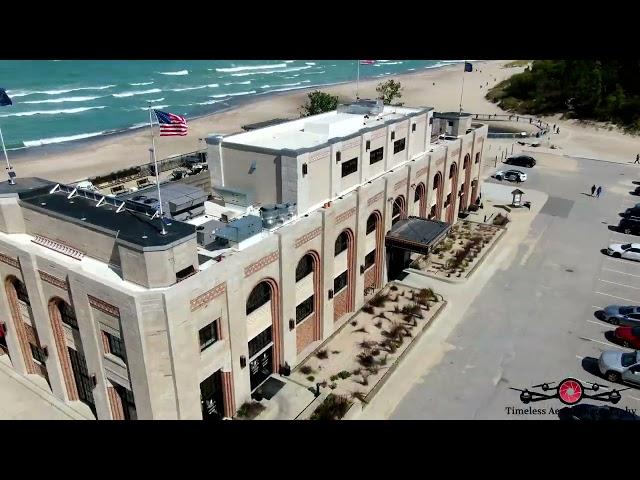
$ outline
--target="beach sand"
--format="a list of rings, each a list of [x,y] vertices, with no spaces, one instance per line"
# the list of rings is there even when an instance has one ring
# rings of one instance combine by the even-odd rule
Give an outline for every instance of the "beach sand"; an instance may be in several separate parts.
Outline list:
[[[67,183],[84,179],[92,176],[150,162],[150,138],[148,129],[142,129],[52,149],[44,147],[31,149],[12,161],[18,176],[36,176]],[[227,134],[242,131],[242,125],[278,118],[299,118],[299,108],[305,103],[309,90],[303,89],[284,94],[251,99],[235,108],[189,121],[189,135],[185,137],[164,137],[156,141],[158,159],[194,151],[206,147],[204,138],[210,134]],[[401,101],[407,106],[431,106],[437,111],[459,111],[462,80],[462,64],[361,81],[359,87],[359,98],[376,98],[375,86],[391,77],[402,82],[403,89]],[[561,148],[557,153],[574,155],[625,163],[635,161],[635,154],[640,152],[640,138],[596,126],[584,126],[578,122],[561,120],[556,115],[546,121],[560,125],[560,135],[551,135],[551,142]],[[463,110],[472,113],[506,113],[484,98],[487,90],[497,83],[524,69],[522,67],[505,68],[506,61],[474,62],[474,72],[464,74]],[[338,96],[343,102],[355,99],[356,87],[354,83],[315,88]]]

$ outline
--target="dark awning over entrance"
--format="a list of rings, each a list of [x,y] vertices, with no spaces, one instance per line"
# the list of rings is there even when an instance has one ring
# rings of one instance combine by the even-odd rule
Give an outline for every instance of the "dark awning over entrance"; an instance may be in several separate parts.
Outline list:
[[[402,219],[393,225],[391,231],[386,235],[385,244],[388,247],[394,247],[422,254],[428,254],[432,247],[436,245],[446,237],[451,225],[445,222],[430,220],[418,217],[410,217],[405,219]]]

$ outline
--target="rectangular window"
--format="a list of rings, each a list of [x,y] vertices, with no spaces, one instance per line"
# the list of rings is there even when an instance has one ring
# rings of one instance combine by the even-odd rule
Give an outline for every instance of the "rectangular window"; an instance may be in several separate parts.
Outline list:
[[[124,361],[126,361],[124,342],[119,338],[104,331],[104,333],[108,341],[109,349],[109,353],[119,358]]]
[[[417,124],[413,123],[415,124],[412,124],[412,132],[415,132],[416,130]]]
[[[375,262],[375,255],[376,251],[374,250],[365,256],[365,264],[364,262],[365,269],[367,269],[372,266]]]
[[[358,159],[357,157],[347,161],[342,164],[342,177],[345,177],[356,172],[357,172],[358,164]]]
[[[393,141],[395,138],[395,131],[391,132],[391,140]]]
[[[453,121],[448,121],[447,123],[449,127],[452,127],[453,125]]]
[[[137,414],[136,410],[134,397],[133,392],[115,383],[113,386],[121,400],[123,408],[124,420],[137,420]]]
[[[302,164],[302,174],[303,176],[307,175],[308,171],[308,167],[307,163],[303,163],[305,164]]]
[[[348,271],[346,271],[334,278],[334,295],[341,291],[341,290],[347,286],[348,282]]]
[[[341,152],[336,152],[336,163],[339,163],[341,160]]]
[[[201,352],[219,340],[218,335],[218,323],[219,319],[215,319],[212,323],[199,330],[199,338],[200,350]]]
[[[62,322],[67,325],[73,328],[78,329],[78,325],[74,309],[70,305],[65,302],[60,302],[58,307],[60,312]]]
[[[271,343],[272,339],[272,327],[270,326],[248,342],[249,358],[251,358],[254,356],[265,347]]]
[[[394,142],[394,154],[396,154],[404,150],[405,148],[405,138],[401,139],[400,139]]]
[[[296,308],[296,325],[302,321],[308,317],[314,310],[314,295],[311,296],[299,304]]]
[[[369,151],[371,147],[371,142],[372,141],[368,140],[366,142],[366,151]]]
[[[380,148],[374,150],[370,152],[370,165],[371,165],[383,160],[384,152],[384,147],[380,147]]]
[[[432,125],[433,123],[433,117],[430,117],[429,120],[429,125]]]
[[[44,365],[46,364],[46,359],[44,355],[43,349],[33,344],[29,343],[29,344],[32,354],[33,359]]]

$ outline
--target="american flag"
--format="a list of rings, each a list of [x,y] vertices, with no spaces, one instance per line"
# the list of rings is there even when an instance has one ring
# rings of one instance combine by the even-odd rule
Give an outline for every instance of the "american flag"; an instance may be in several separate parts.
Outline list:
[[[375,64],[376,60],[360,60],[360,64],[363,65],[371,65]]]
[[[160,136],[183,136],[187,135],[188,128],[185,118],[181,116],[156,110],[153,110],[160,126]]]

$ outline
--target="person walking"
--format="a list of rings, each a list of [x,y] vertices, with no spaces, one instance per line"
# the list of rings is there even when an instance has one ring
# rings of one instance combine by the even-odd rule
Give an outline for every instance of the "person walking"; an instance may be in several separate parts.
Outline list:
[[[600,186],[598,186],[596,192],[596,197],[599,198],[601,194],[602,191],[602,187]]]
[[[638,155],[637,153],[636,159],[634,163],[636,164],[640,164],[640,152]]]
[[[592,185],[591,190],[591,196],[593,197],[595,193],[596,189],[596,186],[594,185]]]

